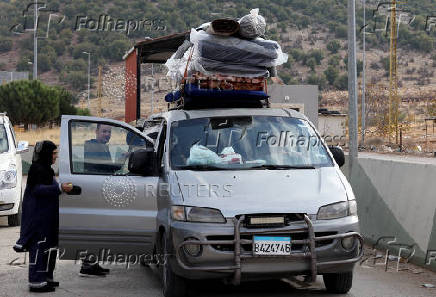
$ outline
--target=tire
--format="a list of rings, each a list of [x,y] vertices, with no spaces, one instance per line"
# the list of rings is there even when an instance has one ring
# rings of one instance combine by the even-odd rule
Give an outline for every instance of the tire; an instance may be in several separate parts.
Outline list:
[[[161,266],[160,270],[161,274],[163,293],[164,297],[183,297],[187,296],[187,281],[183,278],[175,274],[172,269],[169,261],[167,258]],[[163,233],[161,242],[162,244],[162,255],[169,255],[173,253],[172,249],[168,240]]]
[[[328,292],[332,293],[341,294],[345,294],[351,289],[352,285],[353,276],[353,272],[345,272],[347,273],[328,274],[324,274],[323,277],[324,283],[326,288]]]
[[[140,264],[144,267],[146,267],[150,268],[155,266],[159,263],[156,260],[156,254],[157,256],[156,247],[153,248],[152,256],[153,258],[151,260],[147,259],[141,258]]]
[[[18,212],[17,214],[8,216],[8,225],[11,227],[20,226],[21,224],[22,205],[22,201],[20,199],[20,203],[19,207]]]

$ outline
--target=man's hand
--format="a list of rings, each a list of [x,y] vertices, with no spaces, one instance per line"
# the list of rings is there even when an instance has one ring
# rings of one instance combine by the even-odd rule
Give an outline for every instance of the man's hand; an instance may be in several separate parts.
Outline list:
[[[69,192],[73,189],[73,184],[71,183],[62,183],[61,187],[63,191],[68,193]]]

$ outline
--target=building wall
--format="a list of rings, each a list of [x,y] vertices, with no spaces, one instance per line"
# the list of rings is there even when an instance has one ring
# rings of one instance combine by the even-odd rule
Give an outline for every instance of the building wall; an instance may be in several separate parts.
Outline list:
[[[286,85],[272,84],[268,86],[268,95],[270,95],[270,102],[272,103],[272,107],[282,107],[286,108],[287,105],[291,106],[292,105],[304,104],[304,113],[309,119],[317,128],[318,124],[318,85]]]
[[[0,71],[0,85],[6,83],[8,83],[12,81],[21,80],[28,80],[29,78],[29,73],[27,72],[16,72]]]
[[[318,130],[320,134],[329,145],[336,145],[345,146],[346,138],[346,125],[347,115],[327,115],[319,114]]]
[[[126,65],[125,70],[125,122],[129,123],[136,120],[137,100],[137,55],[135,49],[126,57],[125,61]]]

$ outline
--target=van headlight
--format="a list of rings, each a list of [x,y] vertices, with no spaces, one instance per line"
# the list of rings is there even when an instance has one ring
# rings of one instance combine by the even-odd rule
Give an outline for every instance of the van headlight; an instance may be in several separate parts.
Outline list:
[[[15,188],[17,183],[17,171],[14,169],[8,169],[10,170],[6,170],[0,171],[0,189],[8,189]]]
[[[335,203],[327,205],[320,207],[318,211],[317,218],[319,220],[325,220],[341,218],[348,216],[357,215],[357,205],[355,200],[349,200],[351,201],[347,201]]]
[[[226,223],[226,220],[222,214],[218,209],[198,207],[176,206],[171,206],[171,215],[173,220],[180,221],[196,222],[211,223]]]

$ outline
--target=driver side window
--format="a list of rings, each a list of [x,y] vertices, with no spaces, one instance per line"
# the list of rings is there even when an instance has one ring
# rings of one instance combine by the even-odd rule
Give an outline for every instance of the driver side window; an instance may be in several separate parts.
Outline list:
[[[71,155],[72,173],[77,174],[114,175],[125,175],[129,173],[128,168],[128,159],[131,152],[146,146],[145,139],[131,130],[126,128],[109,123],[101,123],[81,121],[73,121],[70,125],[71,145],[70,151]]]

